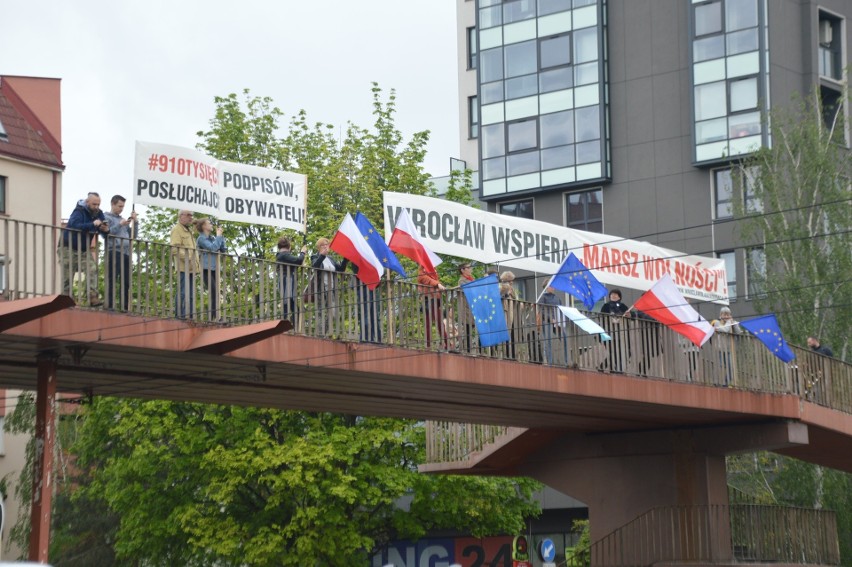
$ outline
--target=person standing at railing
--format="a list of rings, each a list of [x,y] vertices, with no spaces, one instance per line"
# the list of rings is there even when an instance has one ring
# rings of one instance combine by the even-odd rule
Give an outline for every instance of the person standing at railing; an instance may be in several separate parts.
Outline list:
[[[330,256],[329,239],[325,238],[319,238],[316,244],[317,252],[311,256],[311,266],[318,271],[313,274],[309,284],[312,299],[315,303],[317,311],[316,331],[319,335],[324,336],[332,332],[337,314],[337,289],[339,282],[336,272],[344,272],[349,261],[345,258],[339,262]]]
[[[193,221],[193,212],[186,210],[180,210],[178,218],[178,222],[173,228],[170,235],[171,256],[177,272],[179,286],[175,301],[175,313],[177,318],[193,318],[194,308],[194,275],[200,271],[198,256],[191,228]]]
[[[458,292],[459,316],[459,320],[464,326],[464,333],[459,346],[469,353],[472,349],[473,330],[476,326],[469,306],[463,293]],[[474,281],[473,270],[470,262],[464,262],[458,267],[460,275],[458,282],[458,288],[467,283]]]
[[[297,278],[298,268],[303,265],[308,246],[303,245],[299,254],[295,255],[291,253],[291,244],[288,238],[282,236],[277,243],[278,251],[276,255],[276,262],[280,264],[280,285],[283,304],[282,315],[282,319],[291,321],[295,327],[296,321],[296,310]]]
[[[730,307],[721,307],[719,318],[711,322],[717,334],[715,340],[719,345],[718,349],[721,363],[725,373],[725,386],[730,385],[732,378],[732,359],[734,335],[742,334],[738,322],[734,320]]]
[[[206,218],[195,221],[196,229],[199,235],[196,241],[197,248],[201,251],[201,259],[202,275],[204,286],[208,291],[209,299],[208,319],[215,322],[218,318],[218,307],[219,303],[218,280],[220,261],[220,255],[227,252],[222,226],[216,226],[216,237],[212,235],[213,226],[211,220]]]
[[[608,364],[612,372],[623,372],[628,360],[630,351],[626,319],[630,317],[630,310],[626,304],[622,302],[622,292],[618,289],[612,289],[609,293],[607,302],[601,307],[601,313],[611,316],[602,319],[603,326],[612,338],[608,345],[609,351]]]
[[[100,208],[100,197],[98,193],[90,192],[86,199],[79,202],[70,216],[62,235],[58,247],[58,253],[63,279],[63,294],[72,296],[72,280],[75,273],[82,272],[85,276],[85,283],[90,307],[95,307],[104,304],[99,296],[97,286],[97,273],[95,261],[89,253],[89,244],[94,239],[109,232],[109,225],[105,221],[105,217]]]
[[[499,280],[500,280],[499,289],[502,300],[504,313],[510,338],[508,343],[506,343],[506,357],[512,359],[516,359],[516,342],[518,333],[516,327],[515,314],[518,304],[516,291],[513,284],[515,277],[514,273],[510,271],[506,271],[501,274]]]
[[[425,330],[426,348],[431,347],[432,326],[433,324],[437,326],[442,337],[444,349],[447,349],[447,336],[443,324],[443,317],[441,295],[446,288],[440,281],[436,272],[427,270],[421,266],[418,272],[418,280],[419,288],[424,300]]]
[[[105,250],[105,267],[106,309],[113,309],[115,305],[115,288],[116,280],[120,278],[120,299],[119,308],[126,311],[129,307],[130,269],[131,253],[131,226],[137,219],[136,213],[132,212],[129,218],[125,219],[121,216],[127,200],[122,195],[114,195],[111,200],[111,210],[104,213],[105,221],[109,227],[109,235],[107,239]]]
[[[808,336],[807,339],[807,344],[810,349],[814,352],[828,357],[833,357],[833,351],[826,345],[822,345],[820,339],[814,336]]]
[[[559,335],[558,327],[560,323],[558,308],[562,303],[561,299],[556,295],[556,289],[546,284],[545,292],[541,295],[537,303],[537,311],[536,322],[541,330],[541,341],[543,344],[544,357],[548,365],[554,365],[553,348],[553,343],[559,340]]]

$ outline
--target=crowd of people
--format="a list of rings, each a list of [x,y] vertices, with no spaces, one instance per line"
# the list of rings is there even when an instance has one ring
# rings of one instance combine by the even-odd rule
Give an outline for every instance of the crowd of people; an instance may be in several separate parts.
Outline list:
[[[96,193],[89,193],[86,199],[80,200],[69,218],[58,245],[58,254],[62,267],[63,293],[71,295],[74,274],[82,272],[89,306],[96,307],[104,304],[98,292],[95,262],[91,261],[91,246],[99,238],[105,239],[105,308],[127,310],[130,305],[131,242],[137,219],[135,211],[123,217],[126,200],[121,194],[111,197],[109,212],[100,211],[101,197]],[[297,254],[288,238],[278,239],[275,260],[278,264],[281,317],[294,322],[309,305],[313,316],[313,332],[320,336],[339,336],[334,328],[341,296],[351,286],[338,276],[349,268],[357,274],[357,266],[332,255],[328,238],[319,238],[306,265],[308,246],[303,244]],[[215,226],[209,218],[196,219],[190,210],[181,210],[170,234],[171,260],[175,276],[174,313],[177,318],[193,318],[196,314],[196,276],[200,275],[208,299],[202,313],[208,321],[220,320],[220,280],[222,258],[228,251],[223,226]],[[547,281],[531,312],[529,304],[520,301],[514,273],[510,271],[499,272],[493,266],[485,273],[497,275],[509,339],[500,348],[500,354],[509,359],[516,359],[519,344],[534,342],[538,358],[542,363],[568,365],[571,361],[564,335],[566,331],[565,321],[558,308],[563,304],[558,293]],[[446,287],[437,272],[420,267],[416,278],[425,347],[430,348],[437,333],[440,348],[451,351],[472,352],[477,348],[476,322],[460,288],[476,279],[471,262],[463,262],[458,267],[458,280],[455,287]],[[625,322],[630,319],[651,320],[647,315],[624,304],[621,290],[611,289],[600,310],[602,322],[611,339],[606,345],[607,355],[599,367],[621,373],[632,355],[630,342],[624,339]],[[382,294],[360,282],[355,282],[359,339],[364,342],[382,342]],[[712,324],[723,343],[717,349],[728,382],[731,378],[731,339],[725,339],[742,333],[729,308],[723,306]],[[814,336],[808,338],[808,346],[817,353],[831,358],[832,350]],[[643,337],[642,353],[646,359],[659,346],[659,336]],[[300,284],[300,267],[313,267],[306,285]]]

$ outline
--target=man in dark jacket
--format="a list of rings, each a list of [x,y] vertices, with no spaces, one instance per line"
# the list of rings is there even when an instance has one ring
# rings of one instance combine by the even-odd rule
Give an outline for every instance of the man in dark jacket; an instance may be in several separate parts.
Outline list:
[[[285,237],[281,237],[278,242],[278,251],[276,255],[276,262],[283,265],[279,267],[280,275],[280,282],[283,305],[282,319],[289,319],[295,324],[296,305],[298,267],[303,265],[308,246],[303,246],[299,254],[295,255],[291,253],[291,242]]]
[[[822,345],[820,340],[816,337],[810,335],[807,339],[807,343],[809,347],[812,351],[825,356],[829,357],[833,357],[833,352],[827,345]]]
[[[85,282],[90,306],[99,306],[103,303],[98,294],[97,273],[95,260],[96,256],[90,253],[90,244],[100,235],[109,233],[109,227],[100,208],[100,196],[96,193],[89,193],[85,200],[79,202],[70,216],[65,229],[62,233],[58,248],[58,253],[63,280],[63,294],[71,296],[72,292],[72,280],[75,273],[82,272],[85,276]]]

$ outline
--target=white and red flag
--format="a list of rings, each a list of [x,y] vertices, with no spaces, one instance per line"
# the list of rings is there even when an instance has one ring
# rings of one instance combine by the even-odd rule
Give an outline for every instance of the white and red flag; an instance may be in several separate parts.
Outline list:
[[[400,213],[393,231],[388,242],[388,246],[391,250],[409,258],[431,273],[435,272],[435,267],[443,262],[440,258],[428,248],[415,226],[407,209],[403,208]]]
[[[370,289],[374,289],[378,286],[380,279],[384,272],[384,267],[356,225],[351,215],[348,212],[331,242],[329,247],[354,264],[358,267],[357,277]]]
[[[710,339],[714,332],[713,326],[691,307],[676,287],[669,274],[666,274],[635,302],[633,308],[640,310],[688,339],[697,346],[701,346]]]

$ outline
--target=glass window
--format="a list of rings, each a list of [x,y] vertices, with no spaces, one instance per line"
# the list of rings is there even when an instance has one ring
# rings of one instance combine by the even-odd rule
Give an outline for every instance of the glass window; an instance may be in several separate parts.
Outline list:
[[[6,214],[6,203],[7,181],[7,177],[0,176],[0,214]]]
[[[501,203],[499,206],[499,213],[505,215],[528,219],[534,219],[533,199],[509,203]]]
[[[502,24],[502,6],[499,5],[480,9],[479,14],[480,20],[479,24],[481,29],[491,28]]]
[[[571,67],[562,68],[539,73],[540,92],[543,93],[566,89],[573,86],[573,76]]]
[[[478,138],[479,134],[479,109],[476,95],[471,97],[468,97],[469,129],[469,139]]]
[[[566,195],[566,206],[567,226],[570,228],[594,232],[602,232],[602,190],[599,188],[593,190],[570,194]]]
[[[725,56],[725,49],[724,36],[720,35],[716,35],[693,41],[693,62],[697,62],[719,58]]]
[[[559,112],[539,116],[540,124],[541,147],[544,148],[570,144],[574,142],[574,122],[573,111],[568,111]]]
[[[569,10],[571,7],[571,0],[539,0],[538,15],[542,16],[558,12]]]
[[[724,169],[714,171],[715,199],[715,219],[731,218],[733,215],[733,187],[731,173],[731,169]]]
[[[503,81],[498,81],[489,83],[481,85],[482,104],[488,104],[504,100],[504,95],[503,91],[504,87]]]
[[[722,6],[720,1],[715,1],[706,4],[695,6],[694,14],[695,20],[695,36],[700,36],[722,32]]]
[[[581,108],[575,110],[575,121],[576,141],[580,142],[598,139],[600,138],[600,128],[599,105],[592,106]]]
[[[573,8],[577,8],[590,5],[594,5],[597,1],[598,0],[574,0],[573,3]]]
[[[593,141],[591,142],[579,143],[575,145],[576,163],[580,164],[597,162],[601,160],[601,150],[599,141]]]
[[[596,27],[594,27],[574,32],[574,63],[580,63],[598,60],[598,32]]]
[[[537,147],[537,121],[533,118],[520,121],[507,123],[507,145],[508,153],[517,152],[535,148]]]
[[[8,141],[8,135],[2,123],[2,121],[0,121],[0,140]]]
[[[483,160],[483,179],[487,180],[492,179],[502,178],[506,177],[506,166],[504,157],[498,157],[489,159]]]
[[[577,65],[574,67],[575,77],[575,85],[579,86],[598,82],[599,76],[599,67],[597,62],[587,63],[588,64]]]
[[[538,93],[538,77],[534,74],[523,76],[505,80],[505,98],[508,100],[530,96]]]
[[[571,38],[568,34],[564,35],[547,38],[539,40],[540,60],[540,68],[545,69],[570,64],[571,60]]]
[[[468,69],[475,69],[477,66],[477,31],[475,27],[468,27],[467,32],[468,65]]]
[[[696,143],[701,144],[726,140],[728,137],[728,122],[725,117],[696,123]]]
[[[729,117],[729,138],[740,138],[761,134],[761,117],[759,112],[751,112],[753,113],[741,114]]]
[[[504,3],[503,17],[506,24],[536,17],[535,16],[535,0],[511,0]]]
[[[730,112],[737,112],[747,110],[756,109],[758,105],[758,92],[757,77],[747,78],[730,82]]]
[[[483,51],[480,54],[480,80],[484,83],[503,79],[503,48],[496,48]]]
[[[737,297],[737,291],[736,254],[734,250],[717,253],[717,258],[724,260],[726,273],[728,294],[729,301],[735,301]]]
[[[820,75],[836,80],[842,80],[842,61],[844,37],[842,33],[841,20],[824,12],[820,12],[818,30],[818,66]]]
[[[510,176],[520,175],[539,171],[539,163],[540,161],[539,152],[535,151],[530,151],[526,152],[512,154],[507,157],[507,175]]]
[[[746,259],[746,272],[748,291],[748,297],[753,298],[765,296],[766,286],[766,261],[764,249],[762,248],[752,248],[747,250]]]
[[[759,47],[758,28],[754,28],[726,34],[727,55],[733,55],[752,51],[756,51]]]
[[[541,170],[557,169],[575,165],[575,149],[573,145],[567,145],[559,147],[543,149],[541,151]]]
[[[725,5],[726,19],[726,31],[730,32],[758,26],[758,11],[757,0],[726,0]]]
[[[537,64],[536,41],[528,41],[520,43],[505,46],[505,77],[512,77],[530,74],[537,72]]]
[[[695,87],[695,119],[697,121],[724,116],[727,114],[726,101],[726,83],[723,81],[701,85]]]
[[[483,158],[487,158],[505,155],[505,144],[504,123],[498,123],[481,127],[481,149]]]

